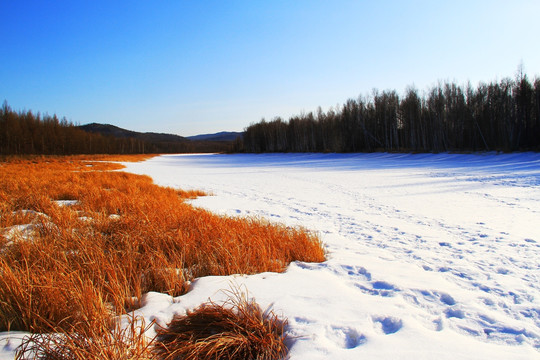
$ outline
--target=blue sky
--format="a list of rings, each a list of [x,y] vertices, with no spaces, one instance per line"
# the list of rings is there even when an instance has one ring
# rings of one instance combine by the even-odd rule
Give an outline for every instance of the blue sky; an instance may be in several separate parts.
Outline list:
[[[531,79],[540,74],[540,49],[538,45],[540,0],[492,1],[341,1],[261,1],[48,1],[0,0],[0,102],[5,100],[16,110],[29,110],[58,115],[79,124],[93,122],[108,123],[133,130],[173,133],[185,136],[226,130],[239,131],[262,118],[285,117],[315,110],[319,106],[326,110],[351,98],[371,93],[372,89],[394,89],[401,93],[411,84],[422,91],[442,80],[476,84],[514,76],[520,62]]]

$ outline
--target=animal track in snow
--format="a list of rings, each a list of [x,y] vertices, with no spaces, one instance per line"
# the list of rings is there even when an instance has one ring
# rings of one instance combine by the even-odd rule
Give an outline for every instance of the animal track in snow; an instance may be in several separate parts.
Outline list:
[[[375,326],[380,329],[383,333],[387,335],[396,333],[397,332],[401,329],[403,325],[402,320],[394,317],[373,317],[373,321]]]
[[[373,289],[378,290],[383,290],[392,291],[397,290],[395,286],[385,281],[375,281],[371,283]]]
[[[397,291],[398,292],[400,290],[393,285],[385,281],[374,281],[369,283],[370,287],[365,286],[359,282],[354,285],[363,292],[370,295],[386,297],[393,297]]]
[[[347,275],[355,277],[361,277],[369,281],[371,280],[371,273],[368,271],[363,267],[359,266],[354,266],[346,265],[341,268],[346,271],[347,271]]]
[[[366,336],[360,333],[355,329],[351,327],[341,327],[333,326],[328,330],[326,332],[326,336],[334,342],[338,346],[345,349],[352,349],[364,344],[367,342]]]
[[[445,314],[447,318],[455,318],[462,319],[465,317],[465,313],[460,309],[457,309],[449,308],[445,310]]]
[[[440,293],[440,301],[447,305],[451,306],[456,304],[456,302],[454,298],[448,294],[446,294],[442,293],[441,295]]]

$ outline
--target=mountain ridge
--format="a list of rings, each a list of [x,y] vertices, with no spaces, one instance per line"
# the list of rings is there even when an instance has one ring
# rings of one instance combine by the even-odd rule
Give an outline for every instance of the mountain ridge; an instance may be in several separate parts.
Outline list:
[[[97,133],[107,136],[112,136],[122,138],[134,138],[151,142],[178,142],[201,141],[224,142],[234,141],[244,133],[241,132],[223,131],[215,133],[197,135],[184,137],[179,135],[166,133],[146,132],[139,132],[126,129],[113,125],[109,124],[93,123],[77,126],[86,132]]]
[[[122,138],[134,138],[151,142],[189,142],[187,138],[177,135],[172,134],[149,132],[138,132],[121,128],[117,126],[109,124],[90,123],[83,125],[77,127],[83,130],[92,133],[99,133],[106,136],[112,136]]]
[[[233,141],[243,134],[242,132],[222,131],[220,132],[208,134],[203,134],[192,136],[185,137],[188,139],[194,141]]]

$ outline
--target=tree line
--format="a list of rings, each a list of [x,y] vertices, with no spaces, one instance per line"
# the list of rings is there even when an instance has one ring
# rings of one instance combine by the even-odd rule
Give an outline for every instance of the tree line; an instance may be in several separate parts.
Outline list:
[[[270,121],[262,120],[246,128],[242,142],[236,144],[236,151],[255,152],[344,152],[399,151],[424,152],[467,151],[505,151],[540,150],[540,78],[532,82],[520,72],[515,79],[506,78],[498,82],[480,83],[475,89],[469,84],[463,87],[450,82],[440,83],[421,95],[416,88],[409,87],[401,98],[395,90],[382,91],[373,90],[372,95],[349,100],[343,105],[325,112],[319,107],[315,113],[311,112],[291,117],[287,122],[278,116]]]
[[[215,152],[231,151],[231,143],[206,141],[191,141],[187,140],[182,142],[166,141],[150,141],[129,137],[117,137],[84,131],[65,118],[60,119],[56,116],[35,114],[30,111],[13,111],[5,100],[0,110],[0,155],[62,155],[85,154],[129,154],[162,153]]]

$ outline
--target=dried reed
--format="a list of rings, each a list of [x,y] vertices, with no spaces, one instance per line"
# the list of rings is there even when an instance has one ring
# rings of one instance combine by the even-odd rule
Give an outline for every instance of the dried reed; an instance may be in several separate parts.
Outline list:
[[[96,162],[86,157],[38,157],[30,159],[11,159],[0,164],[0,330],[19,330],[41,333],[64,331],[70,336],[93,337],[96,330],[110,327],[113,317],[130,311],[138,306],[138,300],[148,291],[164,292],[176,296],[186,292],[192,278],[209,275],[250,274],[267,271],[282,271],[288,263],[295,260],[318,262],[325,260],[324,250],[317,236],[303,229],[291,228],[257,219],[220,216],[190,206],[183,199],[203,195],[199,192],[188,192],[156,186],[150,177],[109,170],[119,170],[123,165],[106,161],[106,156]],[[235,311],[248,311],[246,307],[237,306]],[[206,311],[216,311],[214,307],[208,306]],[[129,161],[126,157],[119,158],[113,160]]]
[[[131,318],[128,327],[121,327],[118,323],[112,328],[93,327],[90,332],[81,332],[76,330],[76,325],[74,331],[60,333],[36,334],[26,337],[17,352],[16,359],[21,360],[126,360],[141,360],[154,359],[155,356],[152,351],[152,339],[147,339],[145,333],[153,324],[146,326],[142,318]]]
[[[286,354],[287,349],[284,343],[284,328],[287,322],[282,320],[270,310],[263,311],[253,299],[249,299],[246,293],[234,291],[232,296],[223,306],[211,302],[203,305],[185,315],[176,315],[167,327],[159,330],[154,347],[159,359],[164,360],[175,360],[179,359],[188,360],[204,359],[223,360],[273,360],[282,358]]]

